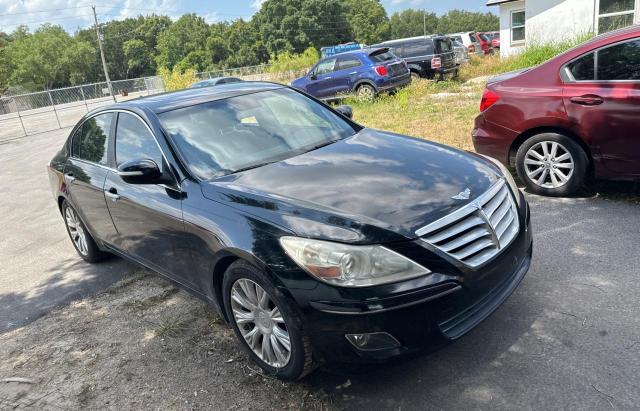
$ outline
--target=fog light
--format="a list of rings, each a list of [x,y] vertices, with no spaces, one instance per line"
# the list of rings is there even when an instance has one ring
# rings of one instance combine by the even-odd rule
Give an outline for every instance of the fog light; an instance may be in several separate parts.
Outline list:
[[[374,333],[352,334],[346,334],[345,336],[352,345],[359,350],[364,351],[375,351],[400,347],[398,340],[391,335],[385,332],[378,332]]]

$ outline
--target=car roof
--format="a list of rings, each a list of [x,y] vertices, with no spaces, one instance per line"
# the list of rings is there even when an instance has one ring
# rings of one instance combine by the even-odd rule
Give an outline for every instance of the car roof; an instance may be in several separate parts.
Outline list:
[[[110,105],[99,110],[137,108],[150,110],[157,114],[176,109],[218,100],[259,92],[285,88],[284,85],[275,83],[252,81],[243,81],[245,82],[226,83],[215,87],[205,88],[192,88],[176,91],[163,93],[144,97]]]
[[[340,56],[347,55],[353,55],[358,54],[366,56],[368,56],[376,52],[377,51],[384,49],[388,49],[388,47],[382,46],[370,46],[361,49],[353,50],[348,51],[325,57],[323,60]]]

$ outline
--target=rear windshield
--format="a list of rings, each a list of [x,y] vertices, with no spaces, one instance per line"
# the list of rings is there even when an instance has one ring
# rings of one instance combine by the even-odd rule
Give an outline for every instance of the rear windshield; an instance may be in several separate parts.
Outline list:
[[[396,58],[395,55],[386,49],[381,50],[373,52],[373,53],[369,55],[370,59],[374,62],[378,63],[392,60]]]
[[[443,38],[441,39],[436,39],[434,40],[436,47],[436,52],[441,54],[442,53],[452,52],[452,43],[450,39]]]

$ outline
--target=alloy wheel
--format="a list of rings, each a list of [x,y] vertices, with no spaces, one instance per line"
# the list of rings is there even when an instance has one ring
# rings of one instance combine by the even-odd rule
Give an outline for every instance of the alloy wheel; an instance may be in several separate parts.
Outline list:
[[[86,234],[75,211],[70,207],[66,207],[65,212],[65,219],[67,227],[69,231],[70,236],[78,251],[84,256],[88,256],[88,246],[87,241]]]
[[[291,345],[289,333],[282,313],[269,294],[260,285],[248,279],[237,279],[231,289],[231,306],[234,319],[239,330],[249,347],[259,358],[270,366],[276,368],[283,368],[288,364],[291,357]]]
[[[357,95],[360,99],[368,101],[373,100],[375,96],[375,92],[373,88],[370,86],[364,85],[359,88],[357,92]]]
[[[562,144],[551,141],[541,141],[530,148],[525,155],[524,164],[525,171],[529,179],[535,184],[540,187],[548,189],[556,189],[561,187],[568,183],[572,177],[574,172],[575,166],[574,160],[571,154]]]

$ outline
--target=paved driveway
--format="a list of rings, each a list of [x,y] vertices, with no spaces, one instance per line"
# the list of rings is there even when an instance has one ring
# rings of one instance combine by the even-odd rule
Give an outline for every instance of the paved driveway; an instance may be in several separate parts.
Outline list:
[[[103,264],[93,266],[86,264],[79,259],[67,236],[63,221],[57,209],[50,190],[45,166],[64,142],[70,130],[66,129],[0,143],[0,162],[2,169],[0,181],[0,225],[2,232],[0,239],[0,332],[37,318],[52,308],[101,289],[132,272],[133,266],[115,258]]]
[[[456,343],[432,355],[420,356],[352,376],[339,373],[318,373],[310,377],[312,383],[334,394],[334,404],[349,409],[393,409],[397,410],[446,409],[640,409],[640,206],[626,202],[614,202],[602,199],[551,199],[529,195],[532,210],[534,233],[534,258],[530,272],[516,292],[496,313]],[[349,379],[350,387],[337,389]]]
[[[616,202],[599,198],[575,199],[552,199],[529,196],[533,214],[535,246],[533,266],[519,289],[494,315],[456,343],[432,355],[421,355],[364,371],[319,370],[304,381],[304,386],[314,391],[321,389],[331,395],[333,405],[338,408],[413,409],[638,409],[640,402],[640,207],[630,202]],[[40,315],[52,307],[103,288],[134,270],[133,266],[117,259],[93,266],[81,262],[69,242],[49,190],[44,166],[64,139],[66,132],[61,131],[14,141],[0,146],[0,162],[2,166],[0,220],[3,234],[0,241],[0,330],[6,330]],[[175,384],[170,368],[154,371]],[[211,406],[205,398],[197,398],[203,408]],[[193,371],[204,366],[198,362],[190,366]],[[203,383],[193,380],[186,385]]]

